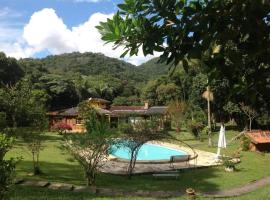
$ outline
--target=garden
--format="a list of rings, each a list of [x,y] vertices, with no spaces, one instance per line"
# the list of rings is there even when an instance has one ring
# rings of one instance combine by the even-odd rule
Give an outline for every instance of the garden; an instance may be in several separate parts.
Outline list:
[[[135,191],[139,190],[154,191],[167,190],[184,192],[186,188],[192,187],[198,192],[208,192],[221,190],[243,185],[254,181],[269,175],[270,155],[266,153],[248,152],[243,151],[240,153],[241,161],[236,167],[236,171],[232,173],[225,172],[224,166],[220,166],[200,169],[193,169],[186,171],[180,172],[180,178],[175,180],[171,178],[156,179],[151,175],[134,175],[130,181],[127,176],[98,173],[96,183],[96,187],[118,189],[129,191]],[[27,150],[26,144],[22,141],[18,141],[15,147],[8,153],[7,157],[22,157],[23,159],[17,164],[16,171],[16,177],[28,180],[56,182],[78,185],[82,186],[86,184],[82,167],[72,158],[68,152],[62,150],[61,146],[63,136],[49,132],[44,135],[43,149],[40,154],[40,166],[42,174],[35,176],[33,175],[32,156]],[[79,196],[71,192],[51,191],[47,189],[35,188],[30,188],[26,186],[13,186],[11,194],[12,198],[17,199],[21,196],[27,199],[29,194],[34,199],[42,194],[46,197],[56,198],[71,199]],[[207,136],[202,136],[206,139],[203,141],[196,140],[190,133],[186,132],[179,133],[174,133],[182,136],[187,141],[198,149],[215,152],[217,147],[208,147],[207,142]],[[228,145],[228,147],[223,153],[227,155],[231,155],[235,153],[240,146],[240,140]],[[227,133],[228,141],[238,132],[230,129]],[[213,141],[217,141],[217,133],[214,133]],[[84,194],[80,194],[81,198],[91,198]],[[261,191],[269,191],[267,187]],[[263,192],[259,195],[264,195],[268,192]],[[246,197],[253,196],[253,192]],[[104,197],[95,197],[99,199]]]
[[[193,199],[212,199],[218,196],[230,199],[270,199],[270,154],[251,147],[258,145],[246,135],[256,129],[255,133],[270,130],[270,59],[269,55],[270,49],[270,4],[268,0],[260,1],[249,0],[227,1],[125,0],[117,6],[119,10],[110,18],[96,26],[102,40],[113,45],[114,50],[122,46],[122,60],[126,56],[135,56],[141,53],[145,56],[159,53],[159,57],[139,66],[130,65],[124,61],[93,53],[74,53],[51,56],[41,59],[24,59],[16,60],[0,52],[0,199],[142,199],[146,198]],[[135,173],[139,165],[138,155],[142,146],[154,141],[162,142],[181,147],[185,145],[199,154],[186,162],[186,166],[170,170],[175,174],[160,169],[166,176],[153,176],[155,172]],[[89,97],[105,100],[109,106],[138,106],[146,114],[139,120],[124,120],[111,125],[108,115],[98,113],[102,108],[89,105]],[[55,130],[50,129],[53,121],[47,113],[54,114],[65,109],[78,110],[78,116],[68,113],[74,120],[85,128],[85,133],[72,133],[72,127],[59,116],[54,119],[59,123]],[[111,157],[111,147],[120,143],[128,149],[131,157],[124,162],[114,163],[116,159]],[[142,104],[166,108],[166,112],[161,116],[148,115]],[[106,163],[112,169],[124,164],[124,173],[116,174],[109,170],[104,170]],[[193,164],[201,158],[214,161],[207,165]],[[161,163],[152,163],[156,168],[161,169]],[[217,151],[221,147],[221,154],[214,157]],[[270,142],[261,141],[264,145],[269,147]],[[171,156],[167,164],[174,164]],[[268,138],[267,134],[263,132],[263,137]]]

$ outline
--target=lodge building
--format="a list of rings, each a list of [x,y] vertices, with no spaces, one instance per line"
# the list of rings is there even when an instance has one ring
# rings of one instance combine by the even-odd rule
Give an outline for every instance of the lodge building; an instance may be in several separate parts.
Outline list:
[[[138,120],[147,119],[155,117],[159,120],[159,124],[160,128],[170,128],[170,118],[168,114],[166,106],[154,106],[150,107],[148,102],[141,106],[111,106],[109,101],[103,99],[97,98],[89,98],[88,101],[89,105],[96,109],[97,113],[101,115],[107,116],[111,126],[116,127],[122,122],[129,122],[134,123]],[[84,132],[85,130],[83,122],[79,117],[78,112],[78,107],[69,108],[55,111],[48,112],[47,114],[49,118],[49,124],[51,131],[60,123],[64,123],[68,125],[72,128],[72,132]]]

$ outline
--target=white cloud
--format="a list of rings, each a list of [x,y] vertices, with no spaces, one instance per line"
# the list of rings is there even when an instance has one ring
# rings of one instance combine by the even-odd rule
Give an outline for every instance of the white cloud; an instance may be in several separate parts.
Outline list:
[[[119,58],[123,51],[123,48],[119,48],[114,51],[111,44],[104,45],[104,41],[101,40],[101,36],[95,27],[100,22],[112,17],[112,14],[93,13],[87,21],[70,29],[65,25],[63,21],[56,13],[54,9],[45,8],[37,12],[33,13],[28,23],[24,27],[22,36],[25,43],[15,43],[11,45],[2,45],[8,55],[12,55],[16,57],[28,57],[43,51],[47,51],[53,54],[59,54],[77,51],[82,53],[85,52],[89,52],[102,53],[110,57]],[[126,57],[124,60],[133,64],[138,65],[154,57],[155,56],[150,56],[144,57],[141,50],[138,56],[130,57]],[[0,47],[1,49],[1,42]]]

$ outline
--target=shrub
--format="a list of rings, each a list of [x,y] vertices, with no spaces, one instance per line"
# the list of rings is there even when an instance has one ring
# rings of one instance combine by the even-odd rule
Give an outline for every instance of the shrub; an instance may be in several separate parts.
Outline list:
[[[60,136],[62,134],[67,132],[65,131],[71,131],[72,129],[72,127],[68,124],[63,122],[59,122],[61,123],[56,124],[55,129],[59,132]]]
[[[242,138],[241,147],[243,151],[248,151],[249,150],[251,141],[248,137],[244,136]]]
[[[195,138],[198,138],[199,137],[201,132],[203,128],[203,124],[201,122],[191,121],[188,123],[188,127],[191,132]]]
[[[2,112],[0,112],[0,130],[3,130],[6,126],[7,125],[6,122],[6,113]]]
[[[223,164],[226,168],[235,168],[236,163],[231,160],[231,158],[225,157],[222,158]]]
[[[14,159],[8,160],[4,160],[5,155],[9,150],[12,146],[13,142],[13,139],[8,137],[4,134],[0,133],[0,176],[0,199],[5,199],[7,194],[8,189],[12,182],[12,175],[15,168],[15,161]]]

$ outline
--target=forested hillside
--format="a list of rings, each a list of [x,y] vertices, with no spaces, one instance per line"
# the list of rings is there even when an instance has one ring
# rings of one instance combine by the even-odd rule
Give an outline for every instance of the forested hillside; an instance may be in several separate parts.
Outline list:
[[[158,59],[154,59],[140,66],[136,66],[114,58],[107,57],[99,53],[76,53],[71,53],[53,56],[49,56],[41,59],[22,59],[17,62],[24,72],[25,76],[29,78],[36,88],[45,90],[48,95],[47,105],[49,109],[55,109],[72,106],[76,105],[79,101],[92,97],[100,97],[111,101],[117,105],[131,105],[144,103],[142,95],[144,87],[149,80],[155,79],[162,75],[166,75],[168,72],[168,66],[161,64],[157,64]]]
[[[206,108],[207,103],[202,97],[207,85],[207,75],[197,66],[189,67],[189,71],[184,71],[180,64],[172,74],[166,64],[157,63],[158,58],[153,59],[139,66],[135,66],[120,60],[107,57],[101,54],[89,53],[73,53],[47,57],[42,59],[24,59],[17,61],[13,58],[6,57],[4,53],[0,53],[0,91],[4,97],[6,87],[23,88],[30,85],[33,92],[33,97],[44,103],[47,110],[53,110],[75,106],[80,102],[91,97],[95,97],[107,99],[115,105],[142,105],[146,100],[152,105],[168,105],[175,100],[179,100],[187,104],[186,117],[191,118],[197,116],[201,121],[205,121]],[[215,98],[211,103],[212,111],[217,120],[224,118],[233,118],[236,120],[243,119],[243,114],[239,102],[243,102],[253,108],[259,113],[263,110],[267,110],[268,103],[263,104],[258,101],[253,103],[240,94],[229,94],[229,87],[227,78],[213,79],[210,86]],[[266,114],[257,117],[256,122],[262,125],[269,124],[269,112],[263,112]],[[0,101],[1,110],[7,113],[4,103],[2,106]],[[246,120],[238,121],[239,124],[243,124]]]
[[[103,75],[110,76],[124,80],[128,80],[136,82],[146,82],[150,79],[156,78],[158,76],[166,74],[168,71],[168,66],[158,63],[158,58],[153,59],[145,63],[140,66],[135,66],[129,63],[113,58],[107,57],[100,53],[76,53],[71,53],[52,56],[40,59],[24,59],[20,60],[20,63],[23,64],[26,70],[31,71],[35,68],[39,68],[52,74],[56,74],[60,75],[72,73],[78,73],[81,75],[88,76]]]

